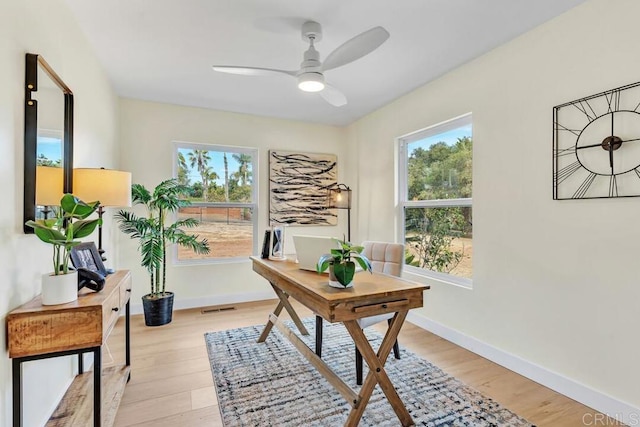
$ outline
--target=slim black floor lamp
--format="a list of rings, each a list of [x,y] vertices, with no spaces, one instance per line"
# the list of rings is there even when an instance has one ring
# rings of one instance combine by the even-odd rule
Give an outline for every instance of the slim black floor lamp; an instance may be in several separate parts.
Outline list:
[[[352,191],[346,184],[338,184],[328,190],[326,207],[330,209],[346,209],[348,218],[347,241],[351,243],[351,221],[350,216]],[[316,331],[315,351],[318,357],[321,357],[322,352],[323,320],[321,316],[316,315],[316,324],[315,333]]]
[[[334,187],[329,189],[328,194],[327,208],[343,209],[347,209],[348,222],[348,226],[347,239],[350,243],[351,239],[351,223],[350,216],[352,195],[352,191],[347,185],[343,184],[338,184]]]

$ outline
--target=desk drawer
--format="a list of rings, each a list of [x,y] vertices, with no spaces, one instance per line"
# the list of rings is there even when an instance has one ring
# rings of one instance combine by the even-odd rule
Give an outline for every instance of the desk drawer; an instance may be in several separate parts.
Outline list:
[[[416,289],[403,292],[399,295],[393,296],[375,296],[357,301],[351,301],[343,303],[339,303],[332,307],[329,318],[324,317],[332,322],[340,321],[353,320],[371,316],[408,310],[424,306],[422,297],[423,289]]]
[[[396,301],[382,302],[353,307],[353,312],[367,316],[384,313],[393,312],[398,310],[407,308],[409,304],[409,299],[402,299]]]

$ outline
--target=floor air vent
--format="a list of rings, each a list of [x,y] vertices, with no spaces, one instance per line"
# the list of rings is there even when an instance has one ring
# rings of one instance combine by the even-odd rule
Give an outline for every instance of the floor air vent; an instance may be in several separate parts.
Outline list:
[[[202,314],[207,314],[220,312],[231,311],[236,310],[236,307],[232,306],[221,306],[219,307],[211,307],[204,309],[200,310]]]

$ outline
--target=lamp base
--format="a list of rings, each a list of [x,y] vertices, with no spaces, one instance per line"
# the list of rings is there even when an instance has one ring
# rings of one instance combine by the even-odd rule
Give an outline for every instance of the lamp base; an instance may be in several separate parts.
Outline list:
[[[107,260],[106,256],[104,255],[105,251],[102,247],[102,221],[103,213],[104,213],[102,205],[101,204],[98,208],[98,214],[100,222],[99,221],[98,230],[98,252],[103,262]]]

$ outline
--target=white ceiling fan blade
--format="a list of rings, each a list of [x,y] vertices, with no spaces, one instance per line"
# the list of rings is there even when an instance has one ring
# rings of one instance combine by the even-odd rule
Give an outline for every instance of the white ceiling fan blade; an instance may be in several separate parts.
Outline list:
[[[296,71],[291,71],[265,68],[253,67],[222,66],[214,65],[213,70],[220,72],[232,74],[251,76],[265,76],[280,75],[284,74],[296,77]]]
[[[387,30],[382,27],[377,26],[356,36],[344,43],[329,54],[323,64],[324,71],[336,68],[354,61],[368,54],[376,49],[389,38],[389,34]]]
[[[340,91],[334,87],[327,84],[325,84],[325,88],[320,92],[321,97],[330,104],[336,107],[340,107],[347,104],[347,99],[345,95]]]

